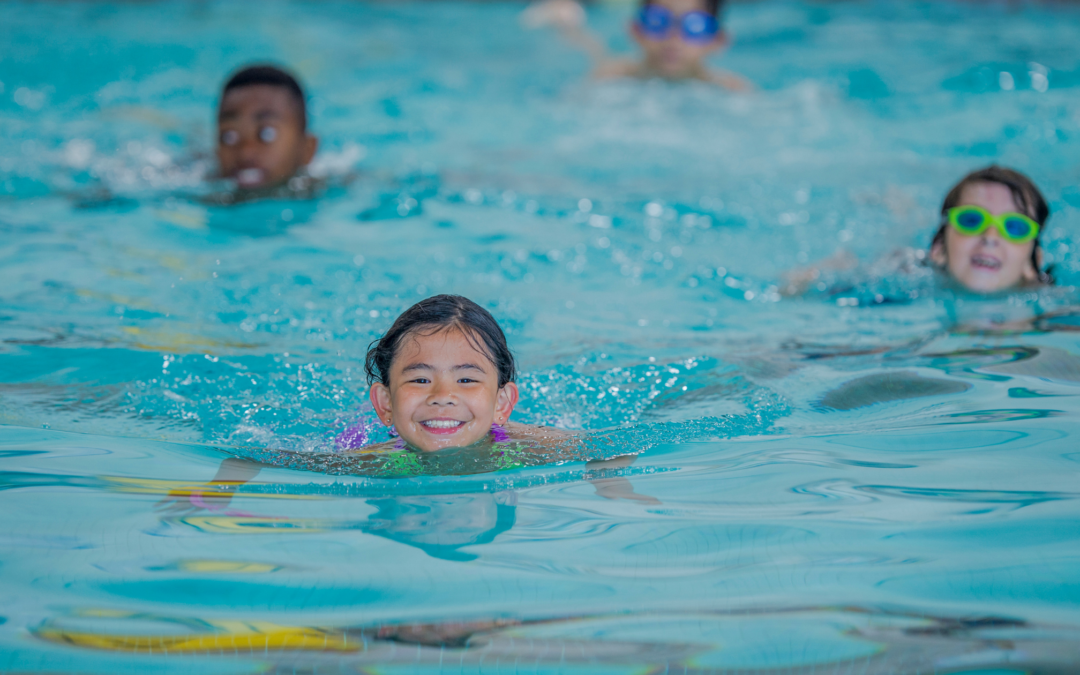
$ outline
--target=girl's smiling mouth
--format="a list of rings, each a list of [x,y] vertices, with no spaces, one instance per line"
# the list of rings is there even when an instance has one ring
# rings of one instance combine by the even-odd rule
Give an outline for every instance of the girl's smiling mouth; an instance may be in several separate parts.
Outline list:
[[[1002,265],[1001,261],[991,256],[981,255],[976,255],[971,257],[971,262],[974,267],[977,267],[992,270],[998,270]]]
[[[438,434],[453,434],[467,423],[459,420],[441,418],[443,419],[433,419],[421,421],[420,424],[427,432]]]

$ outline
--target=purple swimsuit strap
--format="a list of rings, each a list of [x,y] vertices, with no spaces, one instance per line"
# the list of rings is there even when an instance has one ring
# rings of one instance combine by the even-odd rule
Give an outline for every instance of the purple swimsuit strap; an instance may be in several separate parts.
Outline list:
[[[491,435],[495,443],[508,442],[510,438],[505,428],[498,424],[492,424],[491,431]]]

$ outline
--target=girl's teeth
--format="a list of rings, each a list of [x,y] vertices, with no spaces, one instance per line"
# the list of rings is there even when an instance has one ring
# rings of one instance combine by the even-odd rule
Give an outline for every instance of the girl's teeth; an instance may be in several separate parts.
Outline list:
[[[463,422],[452,420],[430,420],[422,422],[423,425],[431,428],[446,429],[460,426]]]

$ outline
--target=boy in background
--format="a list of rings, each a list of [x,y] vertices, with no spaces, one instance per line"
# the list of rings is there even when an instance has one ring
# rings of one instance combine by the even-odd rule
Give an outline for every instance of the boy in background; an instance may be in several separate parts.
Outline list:
[[[235,180],[240,191],[267,190],[289,184],[314,157],[318,146],[318,139],[307,131],[306,103],[303,91],[295,77],[275,66],[259,64],[246,67],[232,75],[223,88],[217,117],[218,129],[217,157],[221,177]]]
[[[622,78],[660,78],[671,81],[694,80],[707,82],[734,91],[747,91],[753,88],[747,80],[733,73],[709,68],[705,63],[706,57],[726,51],[730,44],[730,36],[719,21],[725,0],[643,0],[639,11],[630,25],[629,32],[642,51],[641,59],[620,59],[612,57],[603,43],[585,27],[585,12],[575,0],[543,0],[529,7],[522,15],[522,22],[528,27],[556,26],[570,42],[590,55],[594,62],[593,76],[599,79]]]

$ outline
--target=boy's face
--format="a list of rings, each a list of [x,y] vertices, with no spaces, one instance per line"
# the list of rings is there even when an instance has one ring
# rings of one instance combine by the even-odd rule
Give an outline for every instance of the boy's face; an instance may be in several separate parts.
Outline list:
[[[418,333],[404,338],[390,368],[389,387],[377,382],[371,386],[370,398],[381,420],[388,425],[393,424],[400,437],[413,447],[425,451],[472,445],[488,435],[493,423],[505,424],[517,402],[518,390],[512,381],[500,388],[498,371],[490,356],[478,350],[474,343],[483,344],[478,338],[472,341],[459,329],[449,328],[430,334]]]
[[[670,11],[673,17],[673,24],[662,38],[646,34],[636,20],[631,25],[631,34],[645,54],[645,65],[651,71],[666,79],[686,79],[698,76],[704,68],[704,59],[711,54],[728,47],[728,35],[722,30],[709,40],[686,40],[682,33],[682,17],[690,11],[708,12],[708,8],[704,0],[650,0],[650,5],[664,8]]]
[[[303,131],[297,103],[286,88],[269,85],[249,85],[229,90],[222,99],[218,119],[218,136],[217,155],[222,177],[235,179],[242,190],[272,187],[285,183],[313,158],[317,147],[317,139]]]
[[[1002,238],[997,228],[992,225],[979,235],[966,235],[947,225],[943,247],[940,242],[931,249],[931,260],[945,268],[949,275],[967,289],[982,293],[996,292],[1038,281],[1038,274],[1032,263],[1032,252],[1035,242],[1013,243]],[[958,206],[971,205],[983,208],[995,215],[1011,212],[1023,213],[1016,203],[1009,188],[999,183],[980,182],[967,185],[961,192]]]

